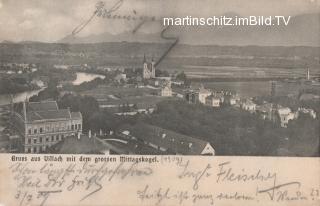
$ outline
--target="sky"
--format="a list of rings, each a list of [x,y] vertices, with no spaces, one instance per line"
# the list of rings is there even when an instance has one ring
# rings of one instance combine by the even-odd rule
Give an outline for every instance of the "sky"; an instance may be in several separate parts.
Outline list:
[[[54,42],[65,37],[71,33],[75,27],[90,18],[94,11],[97,0],[0,0],[0,41],[6,40],[13,41],[31,41]],[[121,15],[135,14],[140,15],[155,16],[160,19],[163,17],[182,17],[187,16],[200,17],[217,16],[232,12],[242,16],[257,15],[267,16],[270,15],[278,15],[291,16],[308,13],[313,13],[320,12],[320,0],[200,0],[122,0],[123,2],[120,8],[115,13]],[[139,23],[123,20],[114,20],[99,18],[95,17],[78,35],[83,36],[98,34],[105,32],[115,34],[131,30]],[[141,32],[153,32],[157,30],[160,25],[152,23],[148,23],[141,28]],[[106,9],[120,0],[104,0]]]

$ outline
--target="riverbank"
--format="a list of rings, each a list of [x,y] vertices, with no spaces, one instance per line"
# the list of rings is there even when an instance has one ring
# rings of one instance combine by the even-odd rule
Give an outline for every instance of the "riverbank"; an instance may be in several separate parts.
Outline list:
[[[25,83],[21,83],[16,80],[4,78],[0,78],[0,95],[9,94],[15,94],[28,91],[39,89],[40,87],[35,84],[29,83],[23,82]]]

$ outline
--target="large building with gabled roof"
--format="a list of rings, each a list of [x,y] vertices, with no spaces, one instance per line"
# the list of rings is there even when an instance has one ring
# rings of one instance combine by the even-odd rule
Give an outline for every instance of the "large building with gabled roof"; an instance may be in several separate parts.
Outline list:
[[[142,123],[137,123],[139,124],[125,126],[121,129],[123,134],[125,130],[127,134],[135,138],[139,141],[149,146],[162,152],[166,152],[167,154],[184,155],[215,155],[215,151],[209,142],[202,140],[198,138],[192,137],[159,127],[153,125]]]
[[[45,152],[48,148],[57,143],[63,139],[78,133],[82,133],[82,116],[80,112],[71,112],[69,108],[67,109],[59,109],[56,101],[45,101],[43,102],[24,102],[22,107],[13,109],[13,124],[16,130],[20,134],[22,143],[20,146],[20,151],[27,153],[38,153]]]

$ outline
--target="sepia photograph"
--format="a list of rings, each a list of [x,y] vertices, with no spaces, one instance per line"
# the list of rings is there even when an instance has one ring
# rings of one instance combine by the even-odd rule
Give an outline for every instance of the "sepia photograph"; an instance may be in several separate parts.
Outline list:
[[[44,154],[151,155],[264,156],[307,157],[319,157],[320,93],[320,5],[318,0],[279,1],[273,0],[213,1],[177,0],[109,0],[105,1],[85,0],[50,1],[46,0],[0,0],[0,153]]]
[[[226,206],[320,206],[320,0],[93,0],[0,0],[0,206]]]

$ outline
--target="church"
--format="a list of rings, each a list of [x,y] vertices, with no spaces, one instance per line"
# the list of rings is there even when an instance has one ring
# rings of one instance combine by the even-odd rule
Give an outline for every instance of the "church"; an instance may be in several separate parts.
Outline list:
[[[143,79],[150,79],[155,78],[155,63],[153,57],[151,61],[152,62],[148,62],[147,63],[146,58],[144,54],[143,67],[143,72],[142,77],[143,75]]]

